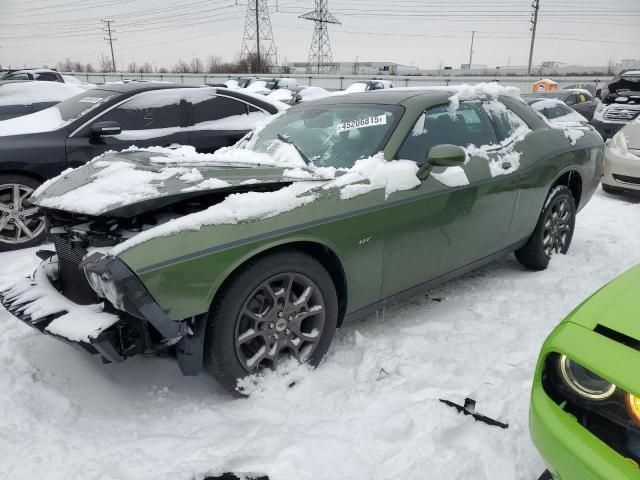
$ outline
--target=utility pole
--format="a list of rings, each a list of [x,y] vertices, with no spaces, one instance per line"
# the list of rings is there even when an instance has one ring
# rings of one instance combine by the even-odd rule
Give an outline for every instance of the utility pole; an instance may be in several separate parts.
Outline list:
[[[474,39],[476,31],[472,31],[472,36],[470,49],[469,64],[469,70],[471,70],[472,66],[473,51]]]
[[[103,30],[108,35],[103,39],[107,40],[110,46],[112,60],[113,72],[116,73],[116,65],[114,52],[113,45],[113,41],[118,40],[112,37],[112,33],[115,33],[115,30],[112,30],[111,25],[113,22],[113,20],[100,20],[107,26]]]
[[[532,25],[530,29],[532,33],[531,40],[529,57],[528,64],[528,68],[527,72],[529,76],[531,74],[532,62],[536,32],[538,19],[538,14],[540,6],[540,0],[533,0],[532,6],[533,10],[533,16],[531,20]]]

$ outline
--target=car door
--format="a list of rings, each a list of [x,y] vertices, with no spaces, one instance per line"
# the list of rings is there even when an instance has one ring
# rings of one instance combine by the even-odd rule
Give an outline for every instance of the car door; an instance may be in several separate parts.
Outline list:
[[[220,94],[213,90],[208,98],[198,98],[198,102],[194,100],[190,103],[190,111],[188,133],[188,141],[190,145],[194,146],[199,153],[211,153],[222,147],[230,146],[234,144],[253,128],[258,121],[266,117],[267,113],[255,106],[237,99]]]
[[[68,137],[66,143],[68,162],[70,166],[76,167],[109,150],[119,151],[134,146],[144,148],[154,146],[167,147],[174,144],[188,145],[188,135],[184,127],[186,122],[184,102],[181,97],[179,89],[165,89],[140,93],[95,117],[85,126]],[[117,123],[121,129],[121,133],[116,135],[94,136],[91,132],[91,126],[104,121]]]
[[[508,247],[509,241],[508,231],[515,205],[517,191],[511,175],[517,168],[517,161],[510,153],[514,147],[513,142],[501,142],[498,126],[481,102],[462,102],[454,116],[448,113],[448,104],[429,108],[422,115],[398,152],[396,158],[424,162],[431,147],[441,144],[452,144],[466,147],[471,144],[486,146],[481,148],[467,147],[469,158],[465,165],[452,167],[435,167],[417,189],[397,192],[389,196],[386,211],[387,232],[384,253],[383,298],[392,296],[483,259]]]

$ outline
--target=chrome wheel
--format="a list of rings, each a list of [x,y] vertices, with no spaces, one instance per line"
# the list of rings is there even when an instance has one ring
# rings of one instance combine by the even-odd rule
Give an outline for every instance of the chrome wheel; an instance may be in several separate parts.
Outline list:
[[[36,238],[44,231],[45,225],[44,219],[38,215],[38,209],[29,203],[28,199],[35,189],[23,184],[11,183],[11,184],[0,184],[0,243],[15,245],[27,242]]]
[[[572,214],[568,199],[564,198],[560,198],[550,206],[547,217],[544,224],[543,243],[544,253],[550,258],[553,254],[566,253],[571,236],[572,224]]]
[[[257,287],[248,297],[243,305],[236,321],[235,336],[235,348],[238,359],[248,373],[265,367],[273,369],[282,357],[292,357],[304,363],[313,352],[322,337],[325,321],[325,301],[318,286],[309,278],[299,273],[289,272],[273,276]]]

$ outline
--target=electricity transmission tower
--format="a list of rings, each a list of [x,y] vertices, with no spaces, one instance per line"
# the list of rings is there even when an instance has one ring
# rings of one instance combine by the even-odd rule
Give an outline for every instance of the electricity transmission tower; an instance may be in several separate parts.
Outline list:
[[[299,18],[314,21],[314,33],[308,57],[308,64],[317,68],[317,73],[327,73],[333,65],[332,55],[328,31],[328,24],[336,24],[341,25],[341,22],[329,12],[327,6],[328,0],[315,0],[315,10],[300,16]]]
[[[104,20],[104,19],[100,21],[104,24],[103,30],[107,36],[103,38],[109,43],[111,52],[113,72],[116,72],[116,67],[114,51],[113,46],[113,41],[118,40],[112,37],[112,33],[116,33],[114,29],[112,29],[111,24],[115,21],[111,20]]]
[[[268,66],[277,64],[277,55],[272,30],[267,0],[248,0],[241,54],[242,58],[248,60],[252,67],[253,73],[266,70]],[[252,54],[255,55],[255,61],[251,61]]]
[[[532,62],[537,25],[538,19],[538,13],[540,6],[540,0],[533,0],[532,6],[533,10],[531,22],[532,25],[531,28],[532,35],[531,40],[529,57],[528,64],[528,68],[527,72],[529,76],[531,73]]]

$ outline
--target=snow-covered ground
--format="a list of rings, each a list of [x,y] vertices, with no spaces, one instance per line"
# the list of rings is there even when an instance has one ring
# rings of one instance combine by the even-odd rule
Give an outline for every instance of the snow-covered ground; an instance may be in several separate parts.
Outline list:
[[[387,310],[385,315],[345,326],[338,333],[326,361],[315,371],[293,365],[286,373],[270,374],[260,381],[250,399],[234,400],[205,375],[193,378],[182,377],[175,362],[170,358],[138,357],[117,365],[103,365],[95,358],[26,327],[2,309],[0,319],[0,478],[22,479],[179,480],[201,479],[205,474],[227,471],[267,472],[273,480],[305,479],[360,480],[404,479],[491,480],[536,479],[544,467],[528,436],[527,423],[530,384],[539,348],[550,330],[578,303],[609,280],[640,261],[640,197],[598,194],[578,216],[576,234],[569,255],[554,258],[547,272],[526,272],[511,256],[447,284],[437,290]],[[33,249],[0,255],[0,284],[18,278],[37,265]],[[462,402],[467,395],[476,398],[478,411],[509,423],[507,431],[476,422],[437,401],[440,397]]]

